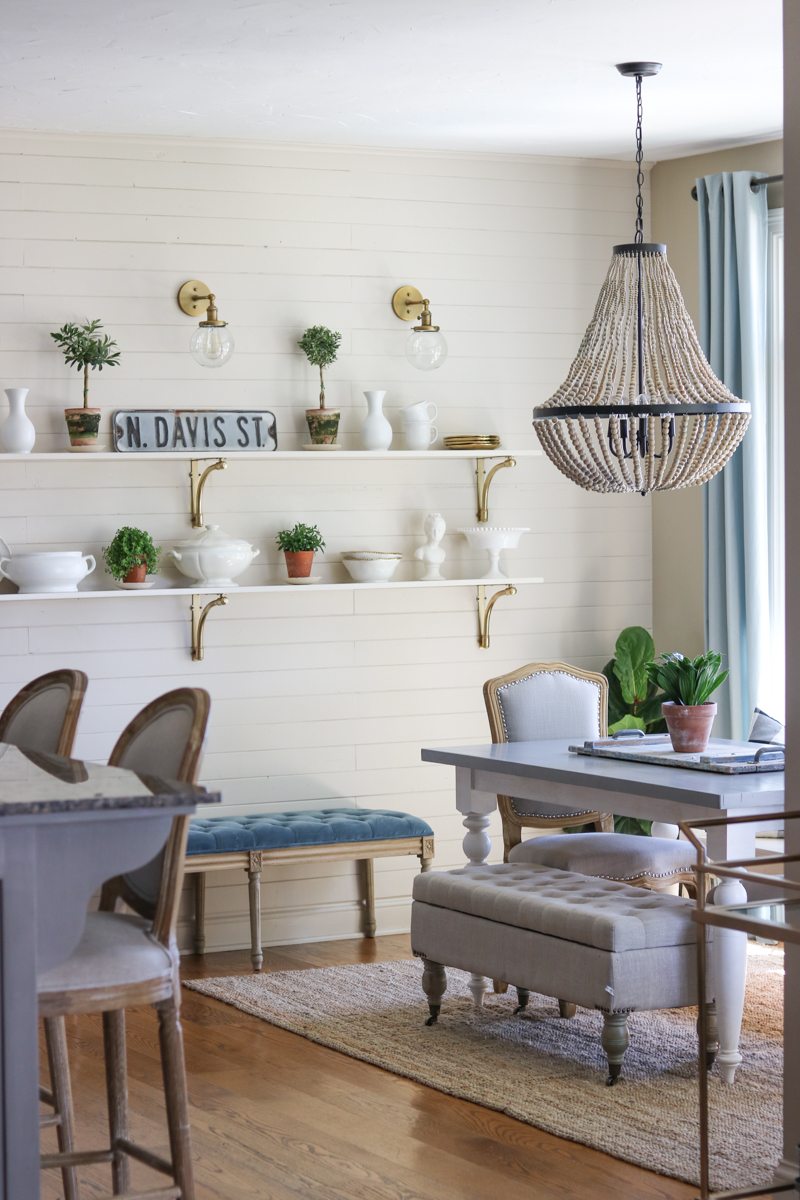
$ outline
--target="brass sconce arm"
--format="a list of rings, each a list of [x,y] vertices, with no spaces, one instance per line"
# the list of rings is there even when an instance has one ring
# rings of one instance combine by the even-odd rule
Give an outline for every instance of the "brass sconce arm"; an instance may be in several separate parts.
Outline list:
[[[495,464],[487,474],[482,459],[476,459],[476,468],[477,518],[480,523],[488,522],[488,496],[491,483],[498,470],[516,466],[516,459],[509,457]]]
[[[191,655],[192,661],[200,661],[204,658],[203,635],[205,624],[210,611],[217,606],[224,606],[229,602],[226,595],[221,594],[204,606],[201,595],[193,595],[191,605]]]
[[[478,586],[477,593],[478,627],[479,627],[478,638],[479,648],[488,649],[490,645],[490,625],[492,609],[499,598],[506,596],[513,596],[517,594],[517,589],[512,584],[494,593],[487,603],[486,596],[486,590],[484,586]]]
[[[227,469],[227,460],[221,458],[210,464],[200,475],[200,465],[202,460],[192,460],[190,470],[190,497],[191,523],[194,528],[202,527],[204,523],[202,508],[202,494],[208,476],[214,471]]]

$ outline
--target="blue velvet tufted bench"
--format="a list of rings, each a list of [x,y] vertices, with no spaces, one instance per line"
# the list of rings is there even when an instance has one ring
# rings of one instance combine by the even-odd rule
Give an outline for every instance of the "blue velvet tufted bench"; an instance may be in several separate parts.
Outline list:
[[[359,860],[361,867],[361,900],[364,916],[364,936],[374,937],[376,930],[373,860],[379,857],[414,855],[420,859],[421,870],[427,870],[434,856],[434,832],[424,820],[402,812],[376,809],[330,808],[310,811],[259,813],[247,816],[217,816],[190,821],[185,872],[194,876],[194,949],[199,955],[205,951],[205,876],[207,871],[243,867],[248,874],[252,964],[255,971],[261,970],[263,963],[261,927],[261,873],[265,863],[303,863],[315,861]]]

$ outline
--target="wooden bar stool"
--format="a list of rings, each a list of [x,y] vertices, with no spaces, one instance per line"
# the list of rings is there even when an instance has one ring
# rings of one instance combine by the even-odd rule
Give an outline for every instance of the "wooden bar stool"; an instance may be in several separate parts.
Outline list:
[[[65,1015],[100,1012],[103,1020],[110,1145],[100,1150],[77,1151],[73,1146],[42,1156],[42,1168],[61,1168],[67,1200],[79,1200],[76,1168],[83,1164],[110,1163],[114,1196],[137,1200],[194,1200],[182,1034],[179,1017],[180,993],[178,948],[175,935],[189,817],[175,819],[164,850],[149,864],[103,885],[100,912],[89,914],[81,942],[70,958],[42,975],[39,981],[39,1010],[45,1021],[54,1102],[71,1104],[64,1021]],[[210,706],[209,696],[203,689],[187,688],[173,691],[148,704],[122,733],[109,759],[110,764],[165,778],[196,782]],[[136,1144],[129,1138],[124,1009],[151,1003],[157,1011],[170,1147],[170,1161]],[[172,1185],[145,1192],[130,1192],[130,1158],[168,1176]],[[113,911],[119,899],[134,911],[132,915]]]

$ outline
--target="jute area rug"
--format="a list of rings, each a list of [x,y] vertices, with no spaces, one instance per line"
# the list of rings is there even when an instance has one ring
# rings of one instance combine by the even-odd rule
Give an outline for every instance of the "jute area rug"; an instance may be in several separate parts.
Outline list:
[[[427,1005],[421,989],[421,962],[410,960],[306,970],[221,978],[186,982],[188,987],[311,1040],[452,1095],[498,1110],[529,1124],[651,1170],[692,1183],[698,1183],[698,1114],[695,1010],[632,1014],[629,1023],[631,1039],[619,1085],[606,1088],[605,1059],[600,1047],[601,1015],[581,1009],[573,1020],[559,1020],[553,999],[532,995],[526,1015],[514,1017],[515,993],[488,996],[484,1009],[474,1009],[463,972],[448,970],[448,987],[438,1025],[426,1028]],[[745,1018],[741,1046],[745,1060],[732,1087],[711,1076],[712,1187],[718,1190],[768,1183],[781,1156],[782,1014],[783,955],[780,949],[751,945]]]

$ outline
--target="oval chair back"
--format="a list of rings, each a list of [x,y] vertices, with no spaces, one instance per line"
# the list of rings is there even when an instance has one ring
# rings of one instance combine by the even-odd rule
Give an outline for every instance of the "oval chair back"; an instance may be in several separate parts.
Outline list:
[[[70,757],[72,750],[77,726],[88,682],[86,674],[79,670],[63,669],[45,674],[31,681],[14,696],[0,715],[0,741],[36,751]]]
[[[570,738],[581,740],[605,736],[607,732],[608,683],[604,675],[588,671],[560,662],[529,663],[506,675],[487,680],[483,690],[493,743]],[[614,821],[608,814],[576,808],[571,810],[549,806],[545,802],[498,796],[498,806],[502,817],[505,858],[512,847],[520,842],[522,827],[563,828],[592,824],[600,830],[611,831]]]
[[[124,767],[145,776],[150,775],[182,782],[196,783],[203,751],[210,707],[210,697],[203,688],[180,688],[165,694],[145,706],[122,732],[109,759],[109,765]],[[181,888],[189,817],[175,818],[165,846],[151,862],[104,885],[101,908],[112,908],[119,897],[141,916],[153,921],[153,934],[167,945],[173,939]]]

